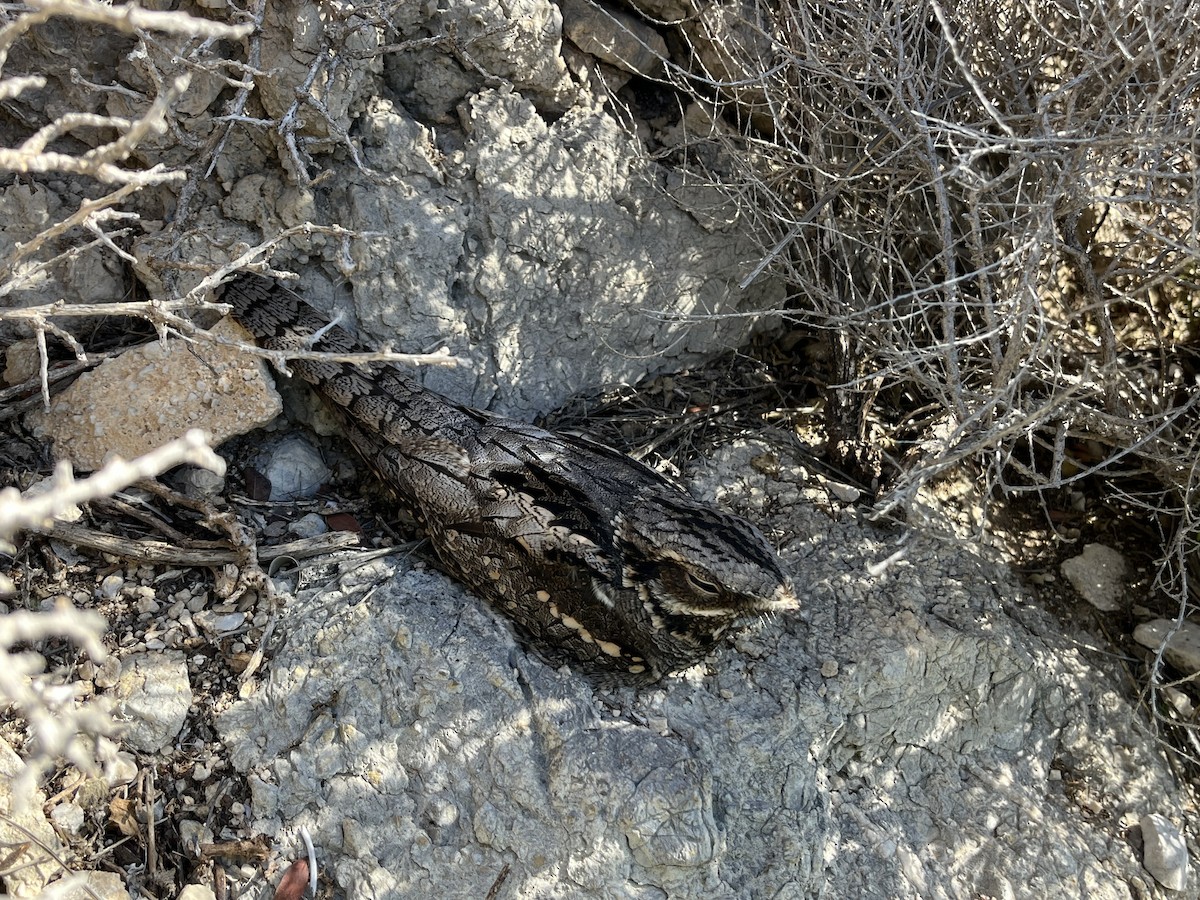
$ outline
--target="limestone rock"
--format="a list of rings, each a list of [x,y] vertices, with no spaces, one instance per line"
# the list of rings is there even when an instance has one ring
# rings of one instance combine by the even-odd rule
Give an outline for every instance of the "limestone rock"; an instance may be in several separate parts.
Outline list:
[[[297,435],[285,439],[266,451],[260,468],[271,484],[270,500],[283,501],[312,498],[331,475],[331,470],[324,462],[318,450],[304,437]]]
[[[124,878],[118,873],[103,871],[88,871],[69,876],[60,883],[53,885],[59,892],[55,893],[56,900],[129,900],[130,895],[126,887]]]
[[[1126,563],[1124,557],[1117,551],[1104,545],[1094,543],[1086,545],[1080,555],[1064,561],[1061,565],[1061,571],[1080,595],[1099,610],[1109,612],[1120,609],[1125,592],[1124,582]]]
[[[13,792],[14,780],[23,769],[22,761],[6,741],[0,738],[0,814],[0,848],[4,848],[5,864],[0,880],[5,892],[13,898],[38,897],[49,880],[57,876],[61,870],[59,865],[42,847],[60,855],[64,850],[54,829],[42,811],[46,798],[40,791],[34,792],[31,801],[18,806]]]
[[[737,228],[712,232],[652,185],[656,176],[641,163],[631,138],[610,115],[599,109],[578,105],[549,123],[530,100],[508,90],[486,88],[461,104],[465,143],[459,152],[437,157],[429,128],[408,126],[401,110],[378,103],[368,109],[364,155],[373,167],[394,166],[395,180],[381,184],[337,174],[328,181],[326,202],[338,209],[340,223],[365,235],[350,246],[356,268],[350,283],[336,288],[308,266],[299,288],[315,304],[356,310],[360,335],[374,344],[392,343],[399,350],[425,350],[442,344],[464,363],[456,367],[422,367],[414,372],[425,384],[458,400],[526,419],[560,404],[573,393],[605,383],[635,380],[654,368],[696,363],[718,349],[740,345],[754,325],[753,311],[783,305],[782,285],[767,277],[743,292],[735,286],[757,251]],[[440,179],[432,181],[426,169],[439,157]]]
[[[617,9],[606,9],[585,0],[561,0],[564,34],[581,50],[608,64],[631,73],[649,77],[660,71],[668,54],[666,42],[654,29],[636,17]]]
[[[1140,645],[1156,650],[1166,640],[1164,655],[1167,660],[1181,672],[1190,675],[1200,672],[1200,626],[1193,622],[1186,620],[1177,626],[1173,620],[1157,619],[1137,625],[1132,636]]]
[[[254,694],[220,717],[217,725],[253,792],[254,827],[288,845],[301,825],[310,829],[337,888],[350,896],[482,896],[507,865],[513,896],[818,896],[832,884],[838,896],[938,897],[1018,895],[1029,884],[1039,896],[1071,896],[1086,882],[1097,897],[1127,900],[1144,877],[1141,860],[1118,830],[1084,818],[1058,785],[1064,771],[1106,799],[1112,820],[1179,796],[1170,771],[1154,747],[1143,742],[1127,695],[1056,633],[1052,622],[1020,600],[1012,575],[969,548],[916,538],[872,583],[861,574],[895,552],[894,537],[867,527],[853,510],[818,509],[825,491],[785,464],[768,476],[751,465],[762,446],[733,446],[696,478],[698,491],[759,520],[779,539],[802,596],[805,612],[746,631],[697,669],[647,690],[597,692],[575,673],[551,670],[520,647],[503,621],[442,576],[381,560],[349,567],[316,597],[305,591],[279,612],[283,643]]]
[[[186,663],[180,653],[146,652],[129,656],[123,661],[120,678],[114,689],[118,718],[127,722],[123,742],[143,752],[152,753],[161,749],[179,734],[192,703],[192,696]]]
[[[56,458],[70,458],[77,471],[98,470],[111,455],[134,458],[184,434],[189,428],[201,428],[213,435],[214,444],[264,424],[278,415],[282,406],[261,359],[217,344],[185,345],[182,341],[170,340],[136,347],[86,373],[53,401],[50,412],[35,411],[29,415],[29,423],[39,436],[53,441]],[[229,319],[213,327],[214,335],[250,340],[244,331]]]
[[[1182,832],[1167,817],[1160,814],[1150,814],[1142,817],[1140,823],[1144,844],[1144,865],[1160,884],[1173,891],[1181,891],[1186,887],[1189,870],[1187,846]]]

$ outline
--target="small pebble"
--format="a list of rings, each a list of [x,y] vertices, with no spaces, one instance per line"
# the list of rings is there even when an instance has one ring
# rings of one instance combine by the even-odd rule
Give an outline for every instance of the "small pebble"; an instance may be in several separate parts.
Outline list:
[[[110,655],[104,661],[97,670],[94,676],[93,681],[97,688],[104,689],[113,687],[119,679],[121,668],[120,661],[115,657]]]
[[[85,814],[83,809],[74,803],[67,802],[59,804],[50,811],[50,819],[58,826],[72,835],[80,833],[85,821]]]
[[[207,633],[214,635],[220,635],[235,631],[243,626],[247,615],[242,612],[232,612],[223,614],[207,611],[195,613],[193,619],[196,624]]]
[[[861,496],[861,491],[853,486],[829,481],[828,486],[829,490],[835,498],[844,503],[852,503],[857,501]]]
[[[112,574],[105,577],[101,582],[98,589],[98,594],[101,599],[113,600],[120,595],[125,583],[123,576],[116,574]]]
[[[1166,641],[1164,655],[1169,663],[1187,675],[1200,672],[1200,625],[1186,620],[1178,625],[1172,620],[1158,619],[1140,624],[1134,629],[1133,638],[1140,644],[1155,651]]]
[[[1120,552],[1104,545],[1094,543],[1086,545],[1080,555],[1064,561],[1060,566],[1060,570],[1083,599],[1101,611],[1108,612],[1120,610],[1124,604],[1125,596],[1124,580],[1128,565]]]
[[[153,598],[146,598],[142,597],[137,602],[137,608],[140,613],[157,613],[161,607],[157,600]]]
[[[311,512],[290,525],[289,531],[301,538],[311,538],[329,531],[329,527],[321,516]]]
[[[1167,817],[1160,814],[1150,814],[1142,817],[1140,821],[1144,843],[1143,864],[1147,871],[1161,884],[1169,890],[1181,891],[1186,887],[1189,870],[1187,847],[1182,833]]]
[[[105,767],[103,774],[104,781],[111,787],[116,787],[132,783],[139,775],[135,759],[132,754],[126,751],[118,751]]]

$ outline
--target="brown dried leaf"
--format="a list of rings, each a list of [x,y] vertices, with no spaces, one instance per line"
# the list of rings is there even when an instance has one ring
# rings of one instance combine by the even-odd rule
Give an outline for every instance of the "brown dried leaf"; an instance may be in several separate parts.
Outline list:
[[[123,834],[130,837],[141,837],[141,828],[136,815],[137,805],[134,801],[120,798],[113,798],[109,805],[109,820]]]

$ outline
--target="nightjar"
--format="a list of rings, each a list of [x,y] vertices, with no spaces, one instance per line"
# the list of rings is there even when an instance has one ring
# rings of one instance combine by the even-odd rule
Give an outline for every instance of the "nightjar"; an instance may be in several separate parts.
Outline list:
[[[571,434],[560,434],[460,404],[428,389],[394,365],[363,365],[295,360],[288,364],[329,402],[345,428],[346,437],[426,533],[441,568],[510,618],[526,641],[553,665],[568,663],[604,680],[649,682],[698,662],[733,627],[756,617],[797,608],[792,586],[770,544],[750,522],[697,500],[650,468],[608,447]],[[243,274],[223,287],[220,297],[265,349],[349,352],[363,349],[349,332],[329,322],[289,289],[257,275]]]

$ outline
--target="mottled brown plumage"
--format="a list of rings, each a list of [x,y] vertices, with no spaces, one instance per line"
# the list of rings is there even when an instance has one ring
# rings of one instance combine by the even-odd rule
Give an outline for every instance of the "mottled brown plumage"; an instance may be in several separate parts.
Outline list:
[[[421,386],[395,366],[295,361],[288,364],[330,402],[345,426],[347,438],[425,530],[442,568],[511,618],[532,646],[553,664],[572,663],[596,675],[650,681],[697,662],[736,623],[771,612],[796,608],[792,587],[770,545],[751,523],[698,501],[646,466],[605,446],[464,406]],[[328,322],[290,290],[260,276],[242,275],[224,287],[222,298],[265,348],[280,350],[312,349],[342,353],[363,349],[347,331]]]

